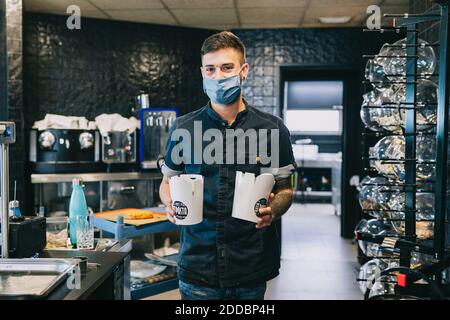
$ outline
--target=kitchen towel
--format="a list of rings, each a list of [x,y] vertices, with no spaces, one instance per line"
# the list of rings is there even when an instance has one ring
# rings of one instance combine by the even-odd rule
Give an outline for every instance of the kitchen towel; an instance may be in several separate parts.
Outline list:
[[[135,130],[140,128],[140,124],[139,120],[134,117],[131,117],[128,119],[124,117],[119,114],[115,113],[116,114],[101,114],[95,118],[95,122],[102,136],[107,136],[109,132],[113,131],[117,131],[121,132],[128,131],[131,135]]]
[[[54,114],[46,114],[43,120],[35,121],[32,128],[36,129],[40,131],[48,129],[70,129],[91,130],[95,130],[96,126],[95,122],[89,121],[84,117],[69,116],[65,116]]]

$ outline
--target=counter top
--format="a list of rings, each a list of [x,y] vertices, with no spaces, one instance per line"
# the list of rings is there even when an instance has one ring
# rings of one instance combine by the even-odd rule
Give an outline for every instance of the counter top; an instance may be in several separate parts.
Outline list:
[[[81,274],[81,288],[71,290],[67,288],[66,282],[64,282],[56,289],[46,297],[49,300],[72,300],[87,299],[114,271],[117,266],[121,265],[128,255],[128,252],[107,252],[89,251],[67,250],[44,250],[39,257],[44,258],[73,258],[79,256],[84,256],[88,258],[88,271],[84,274]],[[95,266],[89,265],[91,263],[99,264],[99,266]]]

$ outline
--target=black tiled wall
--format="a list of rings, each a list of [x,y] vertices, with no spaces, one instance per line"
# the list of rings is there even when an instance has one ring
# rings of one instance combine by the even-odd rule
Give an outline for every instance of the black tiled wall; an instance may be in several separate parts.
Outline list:
[[[26,177],[24,169],[26,155],[24,133],[23,85],[23,76],[22,71],[23,67],[22,46],[22,0],[6,0],[6,23],[4,31],[6,35],[7,67],[6,75],[8,92],[7,95],[7,109],[6,119],[15,122],[17,135],[15,144],[10,145],[10,196],[13,197],[13,191],[14,181],[17,180],[17,199],[23,203],[25,199],[24,195],[26,186],[25,181]]]
[[[66,17],[49,15],[26,14],[24,28],[26,81],[25,85],[26,93],[27,126],[31,126],[33,122],[44,117],[46,113],[85,116],[91,119],[100,114],[118,112],[125,116],[130,112],[131,99],[142,91],[148,92],[150,96],[150,105],[157,106],[178,107],[182,113],[200,107],[207,101],[202,91],[200,71],[200,49],[202,41],[212,32],[204,30],[88,19],[82,19],[81,30],[68,30],[66,26]]]
[[[280,65],[292,64],[306,66],[315,64],[320,65],[325,65],[343,64],[359,68],[363,68],[362,54],[371,51],[370,42],[363,39],[361,29],[292,29],[276,30],[272,29],[260,30],[236,30],[235,32],[246,45],[248,61],[251,67],[251,72],[245,83],[244,94],[248,101],[252,104],[274,114],[279,114],[278,105],[278,70]]]
[[[202,42],[213,31],[87,19],[82,20],[82,31],[68,30],[65,25],[65,18],[51,15],[26,14],[24,30],[24,55],[26,72],[25,97],[27,114],[26,119],[27,126],[31,126],[34,121],[40,119],[47,113],[73,114],[84,115],[91,118],[103,112],[128,112],[131,98],[141,90],[150,92],[150,104],[177,107],[184,113],[203,105],[207,100],[201,89],[199,50]],[[383,43],[377,35],[363,35],[361,29],[334,29],[234,30],[247,47],[247,56],[252,70],[244,85],[244,94],[250,103],[269,112],[275,112],[278,97],[277,86],[277,72],[280,65],[289,63],[302,65],[319,64],[329,65],[338,64],[352,65],[356,68],[362,68],[364,63],[360,54],[372,52]]]

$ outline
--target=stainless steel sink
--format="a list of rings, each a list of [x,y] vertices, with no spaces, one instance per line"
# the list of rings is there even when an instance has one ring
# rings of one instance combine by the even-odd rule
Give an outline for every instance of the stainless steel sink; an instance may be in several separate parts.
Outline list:
[[[21,297],[38,298],[46,296],[48,294],[70,275],[77,266],[80,260],[75,259],[49,259],[42,258],[38,259],[0,259],[0,300],[3,296],[4,298]]]

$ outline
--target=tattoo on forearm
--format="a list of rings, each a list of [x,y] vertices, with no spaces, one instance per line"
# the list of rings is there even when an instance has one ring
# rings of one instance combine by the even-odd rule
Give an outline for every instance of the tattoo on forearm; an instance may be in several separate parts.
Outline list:
[[[282,190],[286,189],[290,189],[291,187],[291,182],[290,178],[286,178],[284,179],[283,179],[276,181],[275,186],[274,184],[273,192],[276,193]]]
[[[291,189],[285,189],[275,194],[275,196],[273,199],[272,204],[271,202],[272,213],[274,220],[279,218],[288,210],[292,203],[292,198],[293,198]]]

